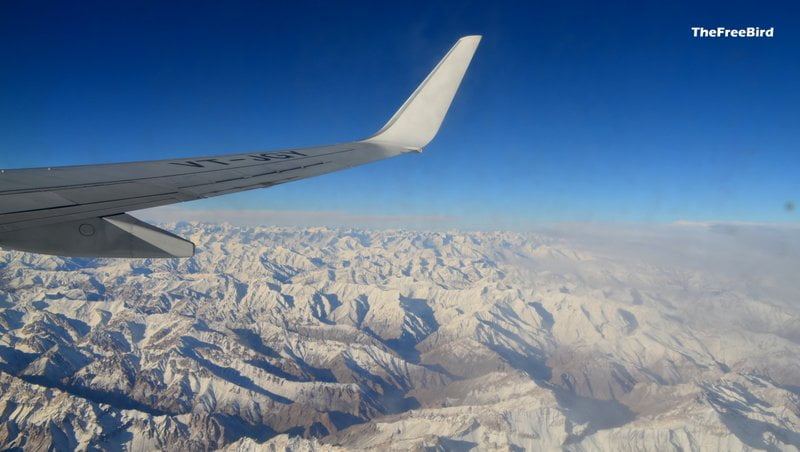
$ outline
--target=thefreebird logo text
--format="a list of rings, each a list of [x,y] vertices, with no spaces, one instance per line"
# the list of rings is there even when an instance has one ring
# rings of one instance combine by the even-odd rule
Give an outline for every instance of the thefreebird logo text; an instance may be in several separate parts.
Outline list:
[[[774,37],[774,27],[766,28],[755,27],[737,28],[715,27],[717,28],[694,27],[690,27],[694,38],[770,38]]]

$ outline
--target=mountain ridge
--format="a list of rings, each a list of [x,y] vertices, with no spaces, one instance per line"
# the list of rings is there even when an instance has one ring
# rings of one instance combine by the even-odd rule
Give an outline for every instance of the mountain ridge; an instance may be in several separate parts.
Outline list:
[[[758,226],[738,226],[740,233],[698,224],[637,231],[443,232],[235,226],[227,224],[176,223],[168,227],[198,244],[197,256],[183,260],[70,259],[0,251],[0,447],[86,449],[295,449],[300,450],[406,448],[471,449],[563,448],[573,450],[664,448],[746,450],[750,448],[796,450],[800,445],[800,328],[800,285],[786,276],[785,265],[800,263],[796,230],[758,234]],[[754,255],[753,265],[736,254],[752,248],[785,250],[769,269],[767,255]]]

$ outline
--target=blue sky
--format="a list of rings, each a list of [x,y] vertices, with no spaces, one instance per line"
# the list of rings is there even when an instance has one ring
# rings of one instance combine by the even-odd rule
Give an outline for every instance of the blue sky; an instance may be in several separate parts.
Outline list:
[[[683,221],[799,222],[800,213],[786,206],[800,203],[800,87],[800,7],[787,2],[755,3],[637,2],[630,4],[503,2],[294,2],[288,5],[247,2],[78,2],[1,2],[0,11],[0,167],[6,168],[139,160],[293,147],[348,141],[369,135],[386,121],[458,37],[471,33],[485,36],[439,135],[421,156],[409,155],[322,177],[185,205],[199,212],[262,211],[301,222],[324,222],[327,213],[346,223],[518,229],[551,222],[657,223]],[[698,39],[691,37],[691,26],[775,27],[774,39]]]

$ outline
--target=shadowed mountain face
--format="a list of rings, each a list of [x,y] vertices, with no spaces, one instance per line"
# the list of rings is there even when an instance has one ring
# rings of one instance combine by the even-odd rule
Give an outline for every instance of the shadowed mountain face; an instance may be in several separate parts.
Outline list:
[[[800,284],[791,269],[800,268],[800,232],[796,229],[691,225],[639,229],[571,227],[534,234],[495,232],[456,233],[240,227],[182,223],[172,228],[198,244],[198,255],[186,260],[79,260],[0,251],[0,448],[211,449],[251,450],[259,447],[405,449],[430,447],[449,450],[486,449],[789,449],[800,447]]]

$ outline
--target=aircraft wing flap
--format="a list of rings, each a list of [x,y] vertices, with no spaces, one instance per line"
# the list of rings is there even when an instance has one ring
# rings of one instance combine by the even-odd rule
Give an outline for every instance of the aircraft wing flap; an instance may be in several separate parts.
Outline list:
[[[180,199],[173,195],[154,195],[156,196],[143,197],[127,200],[120,200],[108,201],[91,204],[76,204],[55,208],[12,213],[0,215],[3,222],[0,226],[0,233],[7,231],[22,229],[30,227],[51,224],[69,220],[92,217],[100,217],[110,215],[114,215],[119,212],[131,211],[161,206],[180,202],[186,199]]]
[[[173,234],[150,225],[126,214],[121,214],[100,218],[82,218],[76,221],[68,221],[5,233],[0,236],[0,244],[20,250],[49,254],[58,254],[74,256],[105,257],[191,257],[194,253],[194,244]]]
[[[143,183],[136,182],[132,183],[125,183],[106,185],[98,187],[73,188],[44,193],[54,193],[77,204],[86,204],[111,201],[112,200],[121,200],[147,197],[157,195],[171,194],[176,191],[168,187],[161,186],[153,183]]]
[[[23,211],[59,208],[75,204],[75,203],[52,192],[33,192],[29,193],[0,195],[0,215]]]

